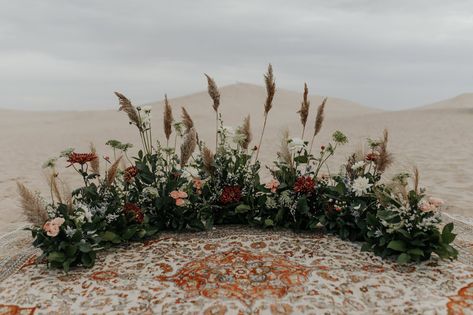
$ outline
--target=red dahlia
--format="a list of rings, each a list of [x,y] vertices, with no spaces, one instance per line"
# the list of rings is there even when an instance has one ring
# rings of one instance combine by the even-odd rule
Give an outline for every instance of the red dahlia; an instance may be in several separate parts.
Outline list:
[[[94,153],[78,153],[72,152],[68,157],[67,163],[68,161],[70,164],[68,167],[74,164],[78,164],[82,165],[97,159],[97,155]]]
[[[130,213],[134,215],[134,220],[138,223],[140,224],[143,223],[144,219],[144,215],[141,209],[136,204],[132,203],[126,203],[124,206],[124,211],[126,214]]]
[[[220,197],[220,202],[223,204],[227,204],[236,202],[240,201],[241,197],[241,188],[238,186],[225,186],[222,193]]]
[[[137,175],[138,171],[136,167],[135,166],[131,166],[127,168],[126,167],[124,174],[124,178],[126,182],[131,182],[136,175]]]
[[[294,190],[295,192],[304,193],[309,193],[314,191],[315,189],[315,183],[314,179],[309,176],[302,176],[298,178],[297,179],[294,185]]]

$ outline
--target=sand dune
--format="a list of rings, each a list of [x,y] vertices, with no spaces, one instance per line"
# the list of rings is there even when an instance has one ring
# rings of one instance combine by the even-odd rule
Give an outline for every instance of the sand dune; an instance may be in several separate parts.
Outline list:
[[[473,199],[473,169],[470,162],[473,155],[473,100],[473,94],[464,94],[457,97],[417,109],[394,112],[383,111],[366,107],[346,100],[330,97],[327,106],[325,125],[317,144],[325,144],[330,138],[330,134],[337,129],[344,131],[350,138],[350,144],[341,149],[331,165],[342,162],[349,153],[361,145],[367,137],[378,137],[386,126],[390,130],[392,139],[391,143],[397,162],[388,175],[403,169],[410,169],[416,164],[422,172],[422,183],[434,194],[447,200],[450,206],[448,211],[471,215]],[[79,151],[85,151],[91,141],[95,142],[100,152],[106,153],[104,143],[112,138],[139,144],[139,139],[133,127],[127,124],[126,115],[115,111],[61,112],[39,112],[0,110],[0,211],[0,229],[9,223],[21,221],[22,217],[17,202],[15,181],[19,180],[48,195],[41,168],[43,162],[67,147],[74,147]],[[263,103],[265,96],[265,88],[259,86],[242,83],[221,88],[222,99],[221,110],[226,125],[237,126],[246,114],[251,114],[254,134],[258,134],[262,124]],[[285,128],[289,128],[294,136],[300,136],[299,118],[296,112],[300,106],[301,93],[280,89],[277,94],[270,116],[261,155],[263,161],[270,161],[277,149],[281,132]],[[179,106],[185,106],[193,117],[201,139],[213,147],[214,119],[211,101],[206,92],[170,99],[175,116],[179,116]],[[161,138],[163,133],[161,129],[162,101],[154,104],[153,126]],[[323,98],[313,95],[309,126],[309,135],[312,130],[316,107]],[[68,168],[62,175],[73,184],[79,181]]]
[[[464,93],[449,99],[443,100],[430,104],[419,107],[418,110],[444,109],[445,110],[460,109],[471,110],[473,107],[473,93]]]

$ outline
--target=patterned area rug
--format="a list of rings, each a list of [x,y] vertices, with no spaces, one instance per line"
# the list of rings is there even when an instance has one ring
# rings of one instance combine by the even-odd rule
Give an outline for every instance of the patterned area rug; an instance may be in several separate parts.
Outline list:
[[[24,230],[16,230],[0,239],[1,271],[4,278],[0,285],[0,314],[62,314],[75,313],[172,314],[390,314],[473,314],[473,268],[471,264],[472,232],[467,220],[456,220],[460,236],[457,244],[462,250],[462,260],[453,262],[432,260],[422,264],[401,266],[382,260],[368,253],[361,253],[359,245],[342,241],[336,237],[319,233],[295,233],[288,231],[270,232],[241,227],[221,227],[209,232],[177,234],[164,233],[156,240],[119,247],[100,255],[95,267],[88,269],[76,268],[68,274],[46,269],[45,265],[35,265],[33,257],[38,253],[30,247]]]

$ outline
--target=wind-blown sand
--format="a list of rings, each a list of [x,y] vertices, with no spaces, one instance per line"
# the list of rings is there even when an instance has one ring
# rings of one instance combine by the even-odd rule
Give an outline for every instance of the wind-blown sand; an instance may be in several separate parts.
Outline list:
[[[448,212],[472,216],[473,193],[473,163],[473,94],[463,94],[454,98],[414,109],[394,112],[372,109],[346,100],[330,97],[326,109],[326,118],[323,129],[317,140],[317,146],[327,143],[332,132],[339,129],[349,136],[350,143],[338,151],[332,163],[332,172],[336,171],[335,165],[339,165],[350,152],[360,147],[368,137],[378,138],[385,127],[389,129],[391,138],[390,149],[395,155],[396,163],[385,176],[390,176],[400,170],[410,171],[415,164],[421,170],[421,184],[427,188],[429,194],[443,198],[448,202]],[[95,143],[100,154],[111,154],[104,144],[109,138],[139,144],[139,137],[134,127],[127,124],[127,118],[124,113],[113,111],[61,112],[41,112],[0,110],[0,231],[4,231],[8,224],[24,220],[19,207],[15,181],[21,181],[33,189],[41,191],[46,199],[49,195],[41,167],[43,162],[68,147],[73,147],[80,151],[86,151],[91,140]],[[258,138],[261,129],[265,88],[248,84],[236,84],[221,88],[221,111],[226,125],[237,126],[246,114],[251,114],[254,139]],[[264,139],[261,156],[263,162],[268,162],[274,157],[279,144],[282,130],[289,128],[292,136],[300,137],[301,130],[297,111],[300,105],[301,93],[279,89],[276,95],[274,105],[269,115],[268,127]],[[194,119],[199,135],[212,149],[214,145],[214,113],[207,93],[203,92],[170,100],[174,110],[174,117],[180,116],[180,107],[185,106]],[[162,122],[162,101],[153,105],[153,126],[156,134],[163,139]],[[322,98],[318,96],[312,96],[310,118],[307,134],[312,132],[316,109]],[[74,187],[80,180],[70,169],[64,169],[59,165],[60,174]]]

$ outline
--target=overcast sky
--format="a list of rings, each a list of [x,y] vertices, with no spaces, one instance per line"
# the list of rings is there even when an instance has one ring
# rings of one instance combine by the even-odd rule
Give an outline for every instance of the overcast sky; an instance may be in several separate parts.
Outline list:
[[[420,105],[467,92],[473,92],[473,0],[399,0],[391,1],[373,0],[289,1],[267,0],[206,1],[82,0],[0,0],[0,107],[23,109],[65,109],[116,108],[116,101],[112,91],[120,90],[138,103],[160,100],[166,92],[171,98],[206,89],[203,72],[211,74],[220,86],[237,82],[260,83],[268,62],[273,63],[278,86],[293,90],[301,90],[303,82],[307,81],[312,93],[342,97],[370,106],[388,109],[397,109]]]

